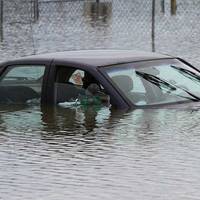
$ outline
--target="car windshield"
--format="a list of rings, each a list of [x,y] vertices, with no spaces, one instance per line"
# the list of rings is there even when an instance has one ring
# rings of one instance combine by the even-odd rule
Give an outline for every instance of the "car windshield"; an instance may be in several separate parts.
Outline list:
[[[176,59],[163,59],[163,60],[139,62],[128,64],[113,66],[106,67],[104,68],[107,74],[112,80],[114,86],[121,90],[122,93],[134,104],[138,106],[153,105],[165,104],[172,103],[179,103],[187,101],[200,101],[200,73],[195,69],[191,67]]]

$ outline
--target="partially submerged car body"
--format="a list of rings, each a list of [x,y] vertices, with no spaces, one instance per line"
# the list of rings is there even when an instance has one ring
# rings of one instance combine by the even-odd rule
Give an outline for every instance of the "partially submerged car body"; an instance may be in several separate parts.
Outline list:
[[[124,74],[124,69],[130,69],[134,68],[134,76],[139,77],[141,83],[148,82],[142,90],[146,90],[149,83],[152,84],[161,90],[164,86],[167,94],[173,91],[173,86],[171,86],[171,91],[169,85],[177,85],[173,83],[168,85],[165,83],[160,84],[156,76],[147,76],[148,68],[150,62],[151,70],[160,70],[153,67],[155,63],[172,63],[168,65],[173,67],[173,63],[179,62],[198,72],[193,66],[180,59],[155,53],[139,52],[128,50],[85,50],[83,51],[70,51],[30,56],[2,63],[0,66],[0,94],[0,103],[13,103],[28,102],[33,99],[39,98],[42,104],[56,104],[73,99],[75,100],[78,96],[85,94],[85,90],[81,79],[86,73],[91,75],[101,87],[101,88],[109,97],[111,105],[118,108],[130,108],[167,105],[168,104],[180,103],[183,101],[167,101],[150,103],[146,102],[146,97],[142,97],[145,95],[137,91],[137,95],[140,95],[139,100],[135,103],[127,92],[131,92],[133,89],[133,85],[128,77],[133,71],[128,71]],[[186,100],[196,100],[198,99],[188,97]],[[134,90],[132,96],[136,95]],[[178,94],[180,99],[182,94]]]

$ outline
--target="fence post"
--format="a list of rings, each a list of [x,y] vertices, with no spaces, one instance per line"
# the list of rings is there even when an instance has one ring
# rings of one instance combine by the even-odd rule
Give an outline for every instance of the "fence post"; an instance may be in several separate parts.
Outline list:
[[[33,11],[34,17],[33,15],[34,21],[34,22],[38,21],[39,17],[39,4],[38,0],[34,0],[33,3]]]
[[[165,13],[165,0],[161,0],[161,12],[164,13]]]
[[[152,0],[152,27],[150,28],[152,28],[151,32],[152,46],[152,52],[155,52],[155,0]]]
[[[3,0],[0,0],[0,41],[3,42]]]
[[[176,15],[177,5],[177,4],[176,0],[171,0],[171,15]]]

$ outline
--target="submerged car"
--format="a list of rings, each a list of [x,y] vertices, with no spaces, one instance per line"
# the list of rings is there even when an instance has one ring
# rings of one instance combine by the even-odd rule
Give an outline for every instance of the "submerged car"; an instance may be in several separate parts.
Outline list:
[[[141,108],[157,106],[162,106],[186,103],[196,101],[200,101],[200,71],[185,61],[179,58],[153,53],[139,52],[128,50],[87,50],[83,51],[70,51],[37,55],[21,58],[6,62],[0,64],[0,104],[15,104],[36,102],[39,101],[42,105],[51,104],[60,104],[68,102],[72,102],[85,104],[96,103],[100,101],[108,103],[117,108]]]

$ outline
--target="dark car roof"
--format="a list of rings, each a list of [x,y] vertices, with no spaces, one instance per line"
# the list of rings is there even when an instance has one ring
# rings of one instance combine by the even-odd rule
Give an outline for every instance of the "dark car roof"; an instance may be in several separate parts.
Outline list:
[[[20,60],[51,60],[53,59],[57,61],[67,62],[72,63],[76,63],[93,66],[104,66],[114,64],[124,63],[138,61],[146,60],[159,59],[168,58],[172,58],[172,57],[160,54],[154,53],[137,51],[129,50],[82,50],[78,51],[69,51],[52,53],[36,55],[20,58]]]

